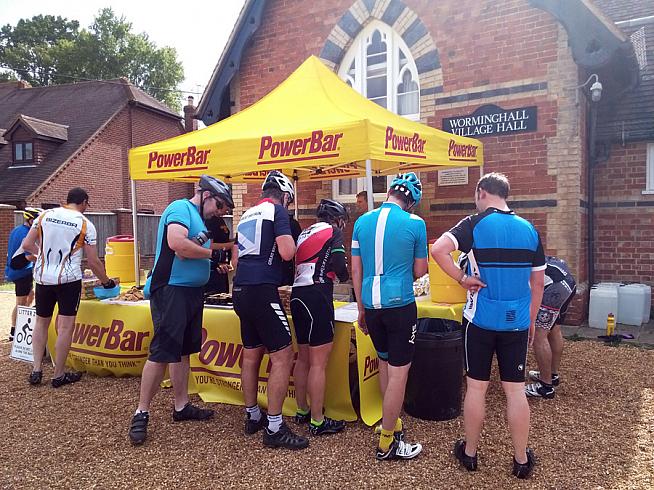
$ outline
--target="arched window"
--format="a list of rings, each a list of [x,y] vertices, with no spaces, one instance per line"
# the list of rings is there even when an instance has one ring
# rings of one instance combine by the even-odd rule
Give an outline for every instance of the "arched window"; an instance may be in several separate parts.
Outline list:
[[[385,23],[375,19],[360,32],[343,58],[338,74],[345,82],[367,98],[395,113],[416,121],[420,119],[419,97],[419,82],[417,68],[409,50],[401,36]],[[365,179],[344,179],[334,182],[334,196],[347,201],[352,200],[357,192],[365,189]],[[375,194],[386,194],[388,182],[387,177],[373,177],[373,189]]]

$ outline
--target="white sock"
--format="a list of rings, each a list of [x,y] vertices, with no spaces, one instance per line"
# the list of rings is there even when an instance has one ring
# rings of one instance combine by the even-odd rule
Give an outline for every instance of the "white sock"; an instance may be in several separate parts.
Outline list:
[[[282,415],[281,413],[277,415],[272,415],[268,414],[268,430],[270,433],[274,433],[278,432],[281,426],[282,422]]]
[[[139,413],[143,413],[147,414],[150,412],[146,411],[139,409],[138,409],[136,410],[134,415],[138,415]]]
[[[252,407],[246,407],[246,412],[248,416],[248,419],[257,422],[262,419],[262,414],[260,409],[258,405],[256,405]]]

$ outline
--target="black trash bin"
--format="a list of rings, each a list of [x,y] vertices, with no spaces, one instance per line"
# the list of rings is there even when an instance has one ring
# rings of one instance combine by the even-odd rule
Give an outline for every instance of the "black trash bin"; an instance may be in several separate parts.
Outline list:
[[[461,414],[463,367],[463,338],[461,328],[455,331],[445,332],[417,332],[415,342],[415,355],[409,372],[405,395],[404,406],[405,411],[410,415],[421,419],[442,421],[457,418]]]

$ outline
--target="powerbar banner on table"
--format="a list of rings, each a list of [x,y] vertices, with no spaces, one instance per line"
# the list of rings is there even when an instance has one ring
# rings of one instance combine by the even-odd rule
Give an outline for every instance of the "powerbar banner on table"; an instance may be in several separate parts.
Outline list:
[[[153,329],[148,303],[129,305],[106,304],[96,301],[82,301],[74,325],[71,347],[66,364],[76,370],[88,372],[100,376],[140,376],[147,357]],[[49,329],[48,346],[54,357],[56,337],[55,315]]]
[[[75,322],[71,347],[66,364],[74,369],[102,376],[139,376],[147,357],[153,329],[148,303],[128,305],[109,304],[96,301],[82,301]],[[243,397],[240,386],[243,347],[241,343],[239,319],[233,310],[205,309],[203,317],[202,348],[199,354],[191,356],[191,373],[189,381],[189,392],[198,393],[204,401],[243,405]],[[348,372],[348,364],[351,324],[336,322],[334,345],[327,368],[327,386],[325,396],[325,414],[336,419],[352,421],[357,419],[351,400]],[[270,362],[269,357],[264,355],[259,380],[259,403],[266,408],[266,393]],[[294,415],[296,410],[294,382],[292,377],[284,406],[284,415]],[[48,343],[50,351],[54,353],[56,338],[55,320],[50,325]]]
[[[191,356],[191,371],[200,397],[207,402],[216,402],[240,405],[244,404],[241,388],[241,371],[243,348],[241,341],[239,319],[232,310],[206,309],[204,313],[202,337],[202,351],[197,355]],[[357,419],[350,397],[348,373],[348,362],[351,325],[336,323],[334,345],[327,368],[327,377],[325,399],[325,412],[327,416],[337,419],[352,421]],[[263,359],[259,375],[258,402],[263,407],[267,407],[267,383],[271,365],[269,357],[266,353]],[[291,376],[287,395],[283,407],[283,414],[288,415],[295,415],[296,409],[294,380]]]
[[[379,380],[379,360],[371,338],[365,334],[356,325],[356,340],[361,419],[370,426],[378,422],[382,416],[382,398]],[[464,304],[438,304],[417,300],[418,318],[438,318],[461,321]]]

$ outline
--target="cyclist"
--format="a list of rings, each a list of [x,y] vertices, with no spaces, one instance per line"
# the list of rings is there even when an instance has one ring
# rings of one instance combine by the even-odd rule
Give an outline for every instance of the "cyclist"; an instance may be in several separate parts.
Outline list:
[[[352,277],[359,310],[359,328],[370,335],[379,359],[379,374],[383,403],[382,429],[376,454],[377,460],[413,459],[423,450],[419,443],[412,444],[404,441],[402,421],[399,417],[403,401],[407,378],[414,352],[417,312],[413,290],[413,280],[427,273],[427,251],[426,228],[424,221],[410,212],[420,201],[422,194],[422,184],[414,172],[397,175],[391,183],[386,200],[380,207],[361,216],[355,223],[352,240]]]
[[[343,230],[349,218],[347,210],[341,203],[330,199],[321,199],[316,212],[318,222],[303,230],[298,239],[296,258],[296,270],[290,304],[298,346],[298,356],[293,374],[295,383],[298,410],[295,421],[302,424],[309,424],[309,431],[314,435],[319,435],[339,432],[345,428],[345,423],[322,416],[325,386],[325,371],[333,343],[334,329],[333,280],[337,277],[339,281],[343,282],[349,279],[343,242]],[[310,410],[307,401],[307,391],[311,401]]]
[[[242,370],[242,386],[246,408],[245,434],[254,434],[263,428],[263,444],[269,447],[279,447],[291,449],[305,449],[309,444],[307,439],[293,433],[282,420],[282,405],[287,393],[294,355],[292,350],[290,327],[281,303],[278,288],[282,283],[284,274],[284,261],[289,261],[294,257],[296,249],[289,222],[288,205],[294,200],[294,188],[292,182],[279,171],[272,171],[267,176],[262,186],[261,200],[243,214],[237,227],[237,244],[238,256],[233,288],[234,309],[240,320],[243,347]],[[258,383],[260,366],[265,350],[270,355],[271,367],[267,385],[268,415],[263,414],[257,403]]]
[[[24,223],[14,228],[9,235],[7,259],[5,269],[5,278],[9,281],[14,282],[15,288],[16,304],[12,312],[12,319],[10,335],[10,341],[14,336],[17,312],[17,306],[31,306],[34,297],[33,290],[33,263],[36,259],[36,255],[30,255],[25,253],[21,246],[22,241],[27,235],[34,221],[43,210],[39,208],[27,207],[23,211],[23,215]]]
[[[32,255],[38,255],[34,267],[36,310],[37,317],[33,335],[33,369],[29,377],[30,385],[39,385],[42,380],[42,363],[48,336],[48,329],[55,306],[58,304],[56,352],[54,376],[51,382],[53,387],[57,388],[81,380],[82,373],[64,372],[66,360],[72,341],[73,328],[81,296],[82,272],[81,267],[82,255],[86,256],[88,265],[99,279],[104,287],[110,289],[115,287],[115,282],[107,277],[105,269],[97,254],[96,242],[97,236],[95,227],[83,214],[89,206],[89,197],[84,189],[74,188],[69,191],[65,206],[47,210],[40,214],[22,243],[23,250]]]
[[[534,342],[533,347],[539,370],[535,371],[529,371],[529,377],[533,382],[526,385],[525,390],[528,397],[540,397],[551,400],[555,395],[554,387],[560,384],[559,370],[564,344],[561,329],[558,323],[565,314],[568,306],[576,292],[576,284],[567,264],[564,260],[549,255],[546,259],[547,267],[545,271],[545,287],[542,302],[537,316]]]
[[[203,289],[209,278],[211,258],[222,251],[211,249],[204,220],[229,213],[234,206],[230,189],[224,182],[209,176],[202,175],[193,198],[173,201],[164,211],[159,222],[155,261],[152,273],[146,282],[144,292],[149,297],[154,333],[149,349],[149,355],[142,372],[139,403],[136,411],[132,418],[128,434],[133,445],[143,444],[146,440],[151,400],[158,391],[168,366],[174,392],[173,421],[205,420],[214,416],[214,411],[198,407],[190,403],[188,395],[189,355],[200,351],[202,338]]]
[[[527,447],[530,413],[525,393],[524,378],[528,344],[533,341],[536,316],[542,299],[545,258],[539,235],[533,225],[510,210],[506,202],[510,188],[506,175],[492,172],[481,177],[476,186],[475,204],[479,213],[465,218],[438,239],[431,247],[431,254],[441,268],[468,290],[468,299],[464,308],[465,354],[467,377],[467,387],[464,404],[465,438],[455,442],[454,455],[468,471],[477,471],[477,449],[485,415],[485,399],[490,379],[492,359],[496,355],[503,389],[507,399],[507,417],[514,447],[513,475],[521,479],[528,478],[534,470],[535,458],[533,450]],[[450,253],[458,249],[469,257],[466,271],[460,270],[451,259]]]

